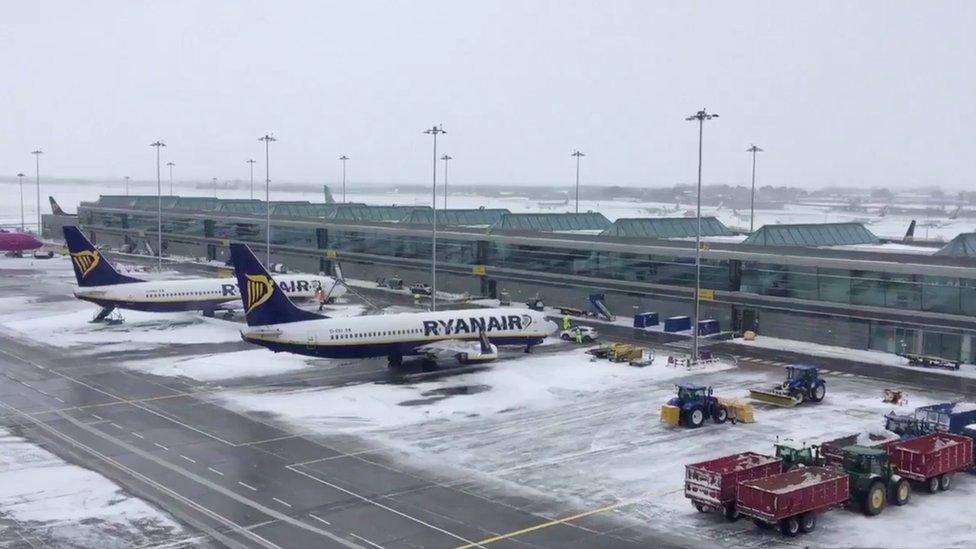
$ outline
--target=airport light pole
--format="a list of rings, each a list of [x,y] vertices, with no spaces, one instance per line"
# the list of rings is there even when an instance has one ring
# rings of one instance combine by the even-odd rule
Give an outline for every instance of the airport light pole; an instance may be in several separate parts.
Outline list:
[[[253,200],[254,196],[254,174],[253,167],[254,169],[255,160],[251,159],[245,161],[249,164],[250,170],[250,199]]]
[[[277,140],[271,134],[267,134],[257,140],[265,142],[266,148],[266,267],[270,272],[271,267],[270,260],[270,235],[271,231],[270,216],[271,209],[269,188],[270,186],[270,143]]]
[[[580,158],[586,155],[578,150],[574,150],[576,151],[570,155],[576,158],[576,186],[575,209],[576,213],[579,213],[579,186],[580,178],[579,180],[580,166]]]
[[[755,190],[756,158],[756,153],[764,150],[754,144],[752,144],[750,148],[745,151],[752,153],[752,181],[751,194],[750,217],[750,234],[754,231]]]
[[[444,209],[446,210],[448,206],[448,162],[454,158],[446,154],[441,157],[444,162],[444,185],[445,189],[444,194]]]
[[[433,127],[424,131],[425,134],[429,134],[433,136],[433,164],[432,203],[432,254],[431,277],[431,311],[436,311],[436,254],[437,232],[436,209],[436,191],[437,153],[437,135],[446,133],[441,126],[435,125]]]
[[[214,198],[217,198],[217,186],[218,178],[214,177],[212,178],[213,188]]]
[[[166,164],[169,169],[169,195],[173,197],[173,168],[176,164],[171,161]]]
[[[130,177],[128,176],[124,176],[124,193],[127,197],[129,194],[129,185]]]
[[[346,204],[346,163],[349,158],[345,155],[343,155],[339,157],[342,165],[342,202]]]
[[[720,117],[714,113],[708,113],[704,108],[693,115],[686,118],[687,121],[699,121],[698,171],[696,216],[697,220],[695,266],[696,272],[695,281],[693,334],[693,344],[692,361],[696,363],[699,359],[699,325],[701,278],[701,200],[702,178],[702,157],[703,129],[704,121]]]
[[[157,270],[161,273],[161,256],[162,252],[161,245],[162,241],[161,220],[161,171],[160,160],[161,148],[167,146],[160,139],[149,145],[156,148],[157,188],[157,248],[156,252],[157,256]]]
[[[35,164],[36,169],[35,173],[36,177],[36,191],[37,213],[37,234],[40,236],[42,232],[41,225],[40,189],[39,170],[39,160],[40,156],[44,152],[40,149],[32,151],[36,161]]]
[[[21,226],[21,232],[25,231],[24,201],[23,182],[24,173],[18,173],[17,176],[19,180],[20,200]]]

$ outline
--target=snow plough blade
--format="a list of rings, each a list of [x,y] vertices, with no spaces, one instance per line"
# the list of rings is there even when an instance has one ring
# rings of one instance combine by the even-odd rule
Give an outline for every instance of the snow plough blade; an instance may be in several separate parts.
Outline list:
[[[762,402],[783,407],[794,407],[800,402],[788,393],[778,388],[756,388],[750,390],[750,398]]]

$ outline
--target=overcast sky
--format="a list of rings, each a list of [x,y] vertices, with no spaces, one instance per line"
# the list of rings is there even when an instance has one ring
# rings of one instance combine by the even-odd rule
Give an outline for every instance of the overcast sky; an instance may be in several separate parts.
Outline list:
[[[333,182],[340,154],[349,155],[349,181],[421,182],[430,180],[431,140],[422,130],[441,122],[446,130],[438,152],[452,154],[451,181],[459,183],[561,183],[574,178],[573,149],[583,150],[583,182],[662,186],[695,180],[698,128],[683,119],[704,106],[722,116],[705,126],[705,182],[748,182],[750,142],[760,145],[759,184],[864,186],[929,184],[976,188],[976,2],[794,2],[450,1],[436,2],[46,1],[4,2],[0,12],[0,113],[0,173],[34,172],[31,150],[43,147],[42,174],[58,176],[155,178],[153,140],[165,140],[164,161],[176,162],[176,179],[247,178],[247,157],[265,161],[259,136],[273,131],[272,180]]]

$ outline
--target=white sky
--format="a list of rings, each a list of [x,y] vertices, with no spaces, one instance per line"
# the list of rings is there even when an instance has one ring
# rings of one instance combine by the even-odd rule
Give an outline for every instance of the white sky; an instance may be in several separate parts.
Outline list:
[[[447,131],[438,154],[452,154],[451,181],[459,183],[560,183],[574,178],[573,148],[584,151],[582,180],[610,184],[670,185],[695,179],[697,128],[683,118],[705,105],[722,116],[705,128],[705,182],[747,182],[750,142],[761,145],[759,184],[880,186],[927,184],[974,189],[976,130],[976,2],[651,2],[647,1],[369,2],[111,1],[5,2],[0,9],[0,105],[4,131],[0,132],[0,176],[33,172],[32,149],[43,147],[42,176],[155,178],[154,154],[148,144],[160,137],[168,143],[163,160],[176,162],[176,179],[247,179],[246,157],[254,157],[263,173],[263,148],[256,138],[273,131],[272,180],[333,182],[340,153],[349,155],[349,181],[420,182],[429,180],[431,147],[421,130],[441,122]]]

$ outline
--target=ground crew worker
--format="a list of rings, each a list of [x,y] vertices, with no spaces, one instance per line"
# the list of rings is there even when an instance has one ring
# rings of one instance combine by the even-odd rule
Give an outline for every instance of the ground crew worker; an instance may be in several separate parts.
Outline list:
[[[575,330],[575,338],[577,343],[580,344],[583,342],[582,339],[582,331],[578,326]]]
[[[563,318],[563,330],[570,330],[572,327],[572,321],[570,316],[566,314]]]
[[[323,289],[319,288],[320,289],[316,292],[316,296],[319,302],[319,306],[318,310],[319,312],[323,311],[324,306],[327,300],[326,295]]]

